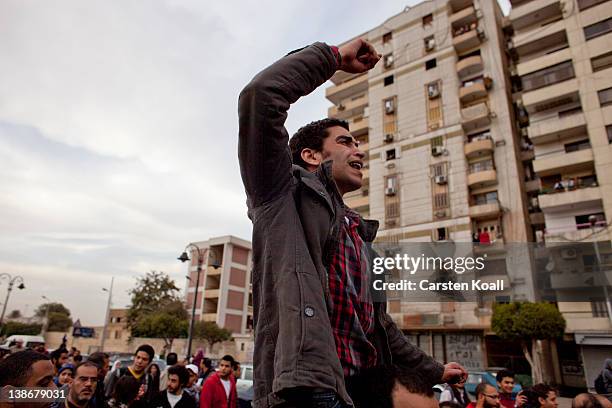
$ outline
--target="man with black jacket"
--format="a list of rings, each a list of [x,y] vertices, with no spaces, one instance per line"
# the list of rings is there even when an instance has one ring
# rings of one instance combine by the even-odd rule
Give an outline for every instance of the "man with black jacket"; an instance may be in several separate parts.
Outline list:
[[[354,384],[362,383],[361,373],[372,367],[389,364],[414,368],[431,385],[456,379],[467,374],[457,363],[439,364],[408,341],[386,312],[384,299],[374,299],[371,287],[371,264],[374,254],[371,248],[379,222],[365,220],[344,205],[342,196],[361,187],[364,154],[348,129],[348,123],[335,119],[324,119],[305,126],[295,133],[288,147],[289,137],[284,125],[290,105],[328,80],[338,69],[350,73],[363,73],[373,68],[381,57],[367,41],[356,39],[339,48],[317,43],[288,55],[258,74],[242,91],[239,101],[239,157],[242,177],[247,195],[248,214],[253,223],[253,270],[252,275],[255,330],[254,375],[255,407],[330,406],[360,406]]]
[[[154,408],[196,408],[196,401],[189,393],[185,392],[184,388],[189,378],[189,373],[185,367],[177,364],[168,368],[167,375],[167,388],[156,395],[153,400],[150,406]]]
[[[140,388],[137,399],[132,406],[136,408],[147,407],[152,398],[158,391],[152,386],[153,380],[150,374],[146,373],[146,369],[149,364],[154,358],[154,350],[152,346],[145,344],[138,347],[134,355],[134,362],[128,367],[124,368],[120,368],[111,374],[109,382],[105,388],[106,397],[110,398],[113,394],[116,381],[123,376],[131,376],[139,382]]]

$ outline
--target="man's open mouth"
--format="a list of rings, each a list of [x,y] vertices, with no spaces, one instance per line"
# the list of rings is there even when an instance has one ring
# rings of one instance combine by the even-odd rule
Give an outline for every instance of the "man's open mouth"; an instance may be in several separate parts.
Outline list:
[[[362,170],[363,167],[363,163],[359,161],[352,161],[354,162],[349,162],[349,165],[353,168],[354,168],[358,170]]]

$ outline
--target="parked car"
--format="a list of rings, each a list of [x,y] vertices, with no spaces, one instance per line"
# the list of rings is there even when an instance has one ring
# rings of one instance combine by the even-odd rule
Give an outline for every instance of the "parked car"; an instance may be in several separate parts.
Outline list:
[[[39,345],[44,345],[45,341],[42,336],[24,335],[12,335],[7,337],[4,344],[2,344],[2,347],[7,349],[11,347],[17,343],[21,343],[23,348],[33,348]]]
[[[253,386],[253,366],[248,364],[242,365],[241,363],[241,377],[237,379],[237,384],[236,384],[238,396],[242,394],[247,393],[249,389]]]
[[[486,371],[468,371],[468,377],[465,386],[466,391],[471,395],[475,397],[475,390],[477,385],[482,382],[485,382],[497,388],[497,383],[496,378],[497,372],[503,368],[493,368]],[[512,392],[514,396],[515,395],[522,390],[521,385],[516,382]]]

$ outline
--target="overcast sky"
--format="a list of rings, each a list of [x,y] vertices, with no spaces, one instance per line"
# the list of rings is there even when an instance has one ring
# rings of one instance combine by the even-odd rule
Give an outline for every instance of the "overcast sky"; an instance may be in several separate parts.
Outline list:
[[[194,0],[140,1],[58,1],[0,0],[0,273],[23,276],[26,290],[13,290],[6,313],[16,308],[29,316],[42,301],[42,295],[65,304],[84,325],[102,325],[108,296],[103,290],[115,276],[113,308],[129,304],[128,289],[134,285],[136,277],[154,269],[169,273],[183,289],[187,267],[175,259],[189,242],[229,234],[250,240],[251,233],[237,161],[237,97],[242,87],[261,69],[289,51],[318,40],[334,44],[363,33],[418,1],[198,1]],[[290,133],[305,123],[325,116],[328,105],[322,88],[292,106],[287,126]],[[4,302],[8,282],[1,280],[0,302]]]

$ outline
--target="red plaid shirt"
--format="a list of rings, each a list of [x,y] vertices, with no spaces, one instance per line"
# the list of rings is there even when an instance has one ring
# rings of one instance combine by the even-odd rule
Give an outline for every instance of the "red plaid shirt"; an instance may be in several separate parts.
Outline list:
[[[332,259],[329,270],[329,285],[331,300],[333,305],[330,317],[338,356],[342,365],[345,377],[353,375],[365,368],[372,367],[376,364],[377,356],[376,349],[367,337],[374,331],[374,320],[373,305],[369,289],[368,270],[366,248],[357,231],[360,219],[358,213],[346,208],[345,218],[341,228],[337,250]]]

